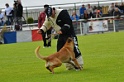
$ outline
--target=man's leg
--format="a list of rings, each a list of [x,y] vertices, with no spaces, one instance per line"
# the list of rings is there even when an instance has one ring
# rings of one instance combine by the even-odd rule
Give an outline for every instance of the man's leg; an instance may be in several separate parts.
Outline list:
[[[7,25],[11,24],[10,23],[10,20],[8,19],[10,19],[8,15],[7,17]]]
[[[86,27],[86,23],[83,23],[83,34],[86,35],[87,34],[86,30],[87,32]]]
[[[57,52],[63,47],[66,42],[66,41],[68,37],[66,36],[62,36],[60,34],[57,42]]]
[[[47,32],[48,38],[48,42],[47,46],[50,47],[51,47],[51,30],[50,28]]]
[[[119,30],[118,31],[119,25],[119,20],[115,20],[115,31],[118,32]]]
[[[17,17],[18,19],[18,24],[20,27],[19,31],[20,30],[22,30],[22,17]]]
[[[10,24],[13,25],[13,18],[14,17],[10,16]]]
[[[43,47],[47,47],[46,38],[46,32],[44,33],[42,33],[43,43]]]

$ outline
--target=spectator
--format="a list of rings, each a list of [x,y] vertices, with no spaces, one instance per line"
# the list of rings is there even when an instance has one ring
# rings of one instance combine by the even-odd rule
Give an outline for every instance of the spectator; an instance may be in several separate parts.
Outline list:
[[[110,16],[113,16],[114,8],[115,8],[115,4],[113,3],[112,2],[108,9],[108,12]]]
[[[84,19],[83,24],[83,34],[86,35],[88,34],[88,30],[89,26],[88,23],[88,19],[91,17],[88,13],[86,9],[84,12],[84,16],[83,14],[82,19]]]
[[[120,8],[120,6],[116,1],[115,6],[115,7]]]
[[[120,9],[123,14],[124,12],[124,3],[121,3]]]
[[[91,5],[89,4],[88,4],[86,9],[88,14],[93,18],[93,9]]]
[[[102,14],[100,10],[98,9],[95,10],[94,18],[98,18],[102,17]],[[103,34],[104,32],[101,28],[101,27],[100,27],[98,33],[101,31]],[[96,19],[96,21],[99,20],[97,21],[102,20],[104,19],[102,19]],[[99,27],[100,25],[101,26],[101,22],[99,22]]]
[[[102,10],[102,6],[98,6],[98,8],[96,9],[100,10],[101,14],[103,13]]]
[[[83,15],[85,10],[86,10],[85,5],[81,5],[83,6],[79,9],[80,17]]]
[[[47,31],[51,26],[55,26],[53,28],[56,30],[59,35],[59,37],[57,43],[57,51],[59,51],[64,45],[68,37],[72,37],[74,41],[74,49],[75,57],[77,60],[80,66],[83,67],[83,61],[81,53],[78,47],[78,45],[77,36],[75,35],[74,28],[72,24],[72,21],[69,14],[67,10],[51,8],[52,7],[48,7],[45,12],[46,12],[47,18],[46,18],[44,23],[43,24],[41,28],[38,32],[41,33],[42,31],[42,33]],[[72,65],[68,63],[67,62],[66,67],[68,70],[73,69],[74,69],[74,65],[73,67]]]
[[[14,16],[13,14],[14,18],[14,22],[15,30],[22,30],[22,22],[23,12],[23,8],[22,4],[20,0],[16,0],[18,1],[14,1]],[[15,28],[18,27],[20,28]]]
[[[4,15],[0,9],[0,26],[3,26],[5,22],[4,21]]]
[[[95,5],[93,8],[93,10],[94,12],[97,8]]]
[[[96,9],[94,14],[94,18],[98,18],[102,17],[102,14],[100,10]]]
[[[51,47],[51,36],[52,26],[49,30],[43,33],[42,32],[43,44],[44,45],[43,48],[47,47]],[[39,17],[38,18],[38,28],[40,29],[43,24],[45,20],[46,15],[45,10],[48,6],[49,7],[50,6],[46,4],[45,6],[44,4],[44,11],[40,13]]]
[[[121,13],[118,8],[115,8],[115,12],[114,10],[113,15],[115,18],[115,31],[118,32],[119,31],[118,27],[119,29],[119,24]]]
[[[5,6],[6,6],[5,11],[5,16],[7,16],[7,25],[12,25],[13,22],[12,13],[13,8],[8,5],[10,4],[6,3]]]
[[[79,20],[79,16],[77,15],[75,11],[74,10],[71,16],[71,20],[75,20],[77,21],[73,21],[74,30],[75,32],[76,33],[78,22],[77,20]]]
[[[75,11],[74,10],[71,16],[71,19],[74,20],[79,20],[79,16],[77,15]]]

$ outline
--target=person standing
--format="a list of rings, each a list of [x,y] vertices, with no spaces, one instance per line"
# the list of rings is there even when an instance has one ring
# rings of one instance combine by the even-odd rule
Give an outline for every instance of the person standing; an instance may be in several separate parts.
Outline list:
[[[42,34],[43,41],[43,45],[44,49],[46,47],[51,47],[51,32],[52,28],[49,29],[49,30],[43,33]],[[38,18],[38,28],[40,29],[44,22],[46,17],[45,9],[50,6],[46,4],[45,6],[44,4],[44,11],[40,13],[39,17]]]
[[[4,26],[4,22],[5,24],[4,19],[4,15],[0,9],[0,26]]]
[[[84,13],[85,9],[86,11],[85,5],[82,5],[79,10],[80,18],[81,18]]]
[[[122,4],[121,2],[120,9],[123,14],[124,12],[124,1]]]
[[[114,3],[111,3],[111,5],[109,5],[108,12],[109,15],[112,16],[114,11],[115,5]]]
[[[93,18],[94,17],[93,14],[93,9],[91,5],[89,4],[88,3],[86,9],[88,14]]]
[[[13,10],[14,16],[13,14],[14,20],[14,24],[15,30],[22,30],[22,23],[23,11],[23,7],[21,1],[22,0],[16,0],[18,1],[14,1],[14,6]]]
[[[88,20],[91,16],[87,13],[87,10],[85,10],[83,16],[80,18],[84,19],[83,22],[83,34],[86,35],[88,34],[88,29],[89,27]]]
[[[5,15],[7,18],[7,25],[12,25],[13,21],[12,14],[13,8],[8,5],[10,4],[6,3],[5,6],[6,6],[5,11]]]
[[[71,16],[70,17],[73,22],[73,25],[75,33],[77,33],[77,30],[79,17],[76,13],[76,11],[73,11]]]
[[[62,9],[58,9],[50,7],[48,7],[45,11],[45,12],[47,16],[47,18],[46,18],[44,23],[43,24],[41,28],[38,32],[40,33],[44,33],[45,32],[52,26],[56,31],[59,35],[57,42],[57,51],[59,51],[64,45],[68,37],[72,37],[74,41],[74,49],[75,57],[82,68],[83,66],[83,59],[80,51],[78,47],[78,40],[76,35],[74,31],[74,27],[73,26],[72,21],[69,14],[67,10]],[[71,64],[67,63],[66,65],[66,69],[69,70],[74,69],[74,68]]]
[[[114,9],[113,15],[115,19],[114,18],[115,24],[115,31],[118,32],[119,30],[119,24],[121,13],[117,7]]]

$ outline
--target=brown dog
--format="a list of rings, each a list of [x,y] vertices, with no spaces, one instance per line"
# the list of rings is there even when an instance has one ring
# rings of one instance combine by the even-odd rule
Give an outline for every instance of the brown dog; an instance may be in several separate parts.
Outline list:
[[[75,57],[74,50],[74,43],[72,38],[68,38],[64,46],[57,52],[47,57],[40,55],[39,51],[40,47],[40,46],[35,49],[35,53],[37,57],[46,61],[46,68],[51,72],[54,74],[54,70],[53,69],[62,65],[62,63],[69,63],[75,67],[75,69],[80,69],[81,71],[81,68],[77,61]],[[74,64],[70,61],[72,60],[74,63]]]

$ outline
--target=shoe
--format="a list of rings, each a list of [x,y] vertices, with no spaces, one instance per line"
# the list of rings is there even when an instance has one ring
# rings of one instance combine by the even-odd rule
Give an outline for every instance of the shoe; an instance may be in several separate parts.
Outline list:
[[[66,70],[74,70],[76,68],[72,67],[66,67]]]
[[[0,44],[3,44],[1,41]]]
[[[47,46],[49,48],[52,46]]]
[[[87,34],[84,34],[85,37]]]
[[[46,48],[48,46],[43,46],[43,48]]]
[[[66,70],[74,70],[75,69],[74,66],[70,65],[72,64],[66,63],[65,66],[66,66]]]

